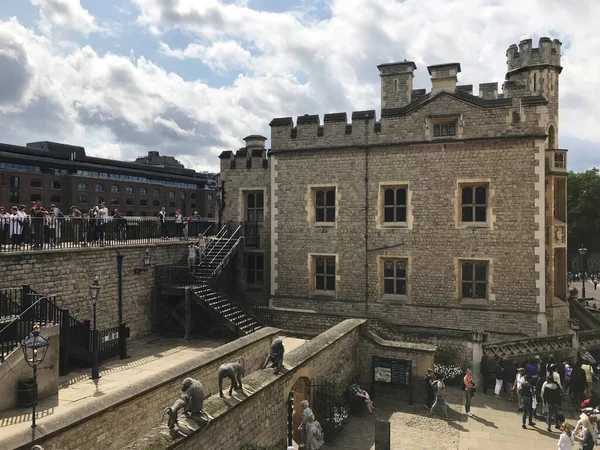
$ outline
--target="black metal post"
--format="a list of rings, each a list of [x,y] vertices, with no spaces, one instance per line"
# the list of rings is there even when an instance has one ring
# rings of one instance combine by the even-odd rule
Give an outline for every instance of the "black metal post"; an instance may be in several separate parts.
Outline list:
[[[98,340],[97,327],[96,304],[94,301],[93,308],[93,361],[92,374],[91,379],[95,382],[100,378],[99,374],[98,361]]]
[[[127,335],[123,321],[123,263],[124,255],[117,254],[118,297],[118,310],[119,332],[119,349],[120,359],[124,359],[127,358],[127,343],[126,339]]]
[[[36,416],[37,392],[37,365],[33,364],[33,385],[34,393],[32,412],[32,423],[31,428],[34,429],[36,428]]]
[[[582,299],[586,298],[585,289],[585,281],[584,262],[584,255],[582,254],[580,254],[581,262],[581,267],[582,287]]]
[[[288,446],[292,447],[293,443],[293,412],[294,394],[292,390],[289,394],[288,399],[288,425],[287,429],[288,439]]]
[[[68,309],[62,309],[60,312],[61,316],[60,323],[60,336],[59,363],[59,374],[62,376],[69,372],[68,358],[69,332],[69,313]]]

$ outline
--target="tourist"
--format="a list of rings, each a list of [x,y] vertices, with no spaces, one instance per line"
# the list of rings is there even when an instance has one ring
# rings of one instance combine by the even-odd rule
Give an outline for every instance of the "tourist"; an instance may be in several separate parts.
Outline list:
[[[44,218],[47,212],[42,206],[41,201],[36,201],[31,211],[31,216],[33,233],[34,237],[33,249],[42,249],[44,242]]]
[[[0,250],[6,245],[9,237],[9,227],[11,214],[5,211],[5,207],[0,207]]]
[[[365,405],[369,412],[372,413],[374,409],[374,405],[369,396],[368,392],[360,387],[358,380],[354,379],[349,386],[347,390],[349,395],[354,399]]]
[[[582,363],[580,360],[575,363],[575,365],[571,374],[570,384],[570,388],[572,395],[572,401],[573,405],[578,405],[582,402],[585,397],[585,391],[587,386],[587,382],[586,375],[582,368]]]
[[[597,440],[597,419],[596,415],[591,415],[588,417],[582,416],[576,428],[574,434],[575,440],[579,441],[579,446],[580,450],[593,450]],[[577,434],[579,426],[581,429],[581,434],[579,437]]]
[[[494,370],[494,375],[496,379],[496,383],[494,393],[495,391],[495,397],[496,399],[501,398],[501,392],[503,384],[504,375],[503,362],[501,359],[500,361],[498,361]]]
[[[161,239],[168,239],[168,236],[166,224],[167,217],[166,208],[164,207],[163,206],[158,214],[158,218],[160,227],[160,235]]]
[[[198,264],[202,264],[203,260],[206,258],[206,240],[203,234],[199,234],[198,239],[196,243],[198,250],[198,260],[199,260]]]
[[[554,420],[555,423],[555,428],[559,429],[558,418],[558,408],[561,402],[562,390],[550,374],[542,386],[542,398],[548,409],[547,418],[547,431],[551,432],[551,425]]]
[[[518,373],[516,364],[512,361],[508,360],[504,362],[504,380],[503,389],[506,394],[508,389],[512,389],[514,387],[514,383]],[[511,401],[514,401],[514,396],[517,391],[511,391],[510,394]]]
[[[181,209],[176,209],[175,214],[175,220],[177,237],[181,240],[183,239],[183,216],[180,210]]]
[[[511,391],[511,399],[514,400],[515,393],[517,398],[518,404],[518,411],[522,411],[523,407],[521,391],[522,385],[525,380],[525,368],[520,368],[517,370],[517,374],[513,383]]]
[[[584,364],[582,364],[581,368],[585,374],[586,378],[586,395],[591,395],[591,393],[593,386],[593,378],[595,375],[592,365],[587,361],[586,360]]]
[[[561,429],[562,433],[559,438],[558,445],[558,450],[571,450],[575,442],[575,436],[573,432],[573,426],[565,422],[561,425]]]
[[[16,206],[11,206],[11,216],[9,222],[9,235],[12,245],[12,249],[14,250],[18,247],[20,247],[23,242],[23,225],[24,219],[23,214],[21,214]]]
[[[320,423],[316,421],[314,415],[312,414],[308,416],[305,424],[305,436],[304,445],[307,450],[317,450],[321,448],[324,444],[324,434]]]
[[[193,272],[194,267],[196,260],[196,255],[198,248],[194,243],[190,243],[188,246],[188,259],[187,257],[188,266],[190,270],[190,272]]]
[[[116,207],[113,212],[113,222],[116,229],[116,234],[119,241],[123,240],[127,241],[127,220],[124,214],[120,212]]]
[[[55,211],[56,208],[54,204],[49,205],[48,215],[47,213],[44,218],[44,222],[47,232],[48,241],[50,248],[54,248],[56,246],[57,234],[57,214]]]
[[[302,421],[298,429],[301,433],[301,443],[305,443],[306,431],[305,425],[308,420],[309,417],[314,417],[313,413],[309,406],[309,402],[306,400],[301,401],[301,405],[303,412],[302,417]]]
[[[526,375],[531,377],[532,378],[536,376],[537,376],[537,368],[535,364],[534,360],[530,360],[528,364],[525,367],[525,373]]]
[[[530,376],[526,375],[520,389],[522,402],[523,406],[522,423],[522,428],[526,429],[526,421],[527,415],[529,418],[528,424],[532,426],[536,425],[533,421],[533,402],[534,388],[531,384],[532,380]]]
[[[191,217],[192,226],[190,235],[194,236],[198,234],[200,230],[199,229],[200,225],[201,217],[198,212],[199,211],[194,211],[193,215]]]
[[[598,281],[597,277],[594,277],[593,282],[595,291],[596,290],[597,290]]]
[[[71,213],[70,214],[71,221],[73,232],[73,236],[75,246],[79,245],[81,233],[81,229],[82,215],[81,211],[74,205],[70,209]]]
[[[426,396],[425,407],[427,410],[431,410],[433,403],[435,399],[435,395],[433,387],[433,369],[428,369],[425,377],[424,378],[424,385]]]
[[[471,417],[474,415],[470,412],[471,399],[474,394],[474,388],[475,386],[472,377],[472,372],[470,368],[468,368],[465,375],[463,379],[463,384],[465,395],[465,411],[468,416]]]
[[[105,224],[107,223],[109,216],[109,212],[106,206],[105,202],[101,202],[97,214],[98,237],[100,241],[101,245],[104,245],[105,235]]]
[[[437,410],[441,408],[444,413],[446,419],[450,418],[449,417],[448,412],[448,408],[444,397],[445,389],[445,385],[443,381],[443,376],[440,375],[439,379],[434,381],[435,401],[432,406],[430,413],[436,413]]]
[[[552,376],[554,380],[558,385],[561,389],[563,388],[560,375],[559,374],[557,370],[557,365],[553,363],[549,366],[548,371],[548,376]]]

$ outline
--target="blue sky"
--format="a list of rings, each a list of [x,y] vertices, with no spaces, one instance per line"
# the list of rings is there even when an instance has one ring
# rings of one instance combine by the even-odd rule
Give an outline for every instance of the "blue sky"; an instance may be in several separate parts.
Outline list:
[[[527,37],[549,36],[563,41],[559,136],[560,147],[569,148],[569,167],[579,171],[600,164],[600,110],[600,58],[590,58],[590,50],[600,46],[596,30],[600,11],[593,0],[579,0],[568,3],[557,0],[422,0],[366,0],[3,0],[0,4],[0,132],[0,142],[19,144],[45,139],[86,146],[88,153],[127,160],[153,149],[176,156],[187,165],[202,170],[217,170],[219,152],[242,146],[242,138],[249,134],[269,134],[268,122],[274,117],[380,108],[377,63],[408,59],[417,62],[415,88],[431,89],[426,65],[455,61],[462,64],[461,85],[504,80],[506,47]]]

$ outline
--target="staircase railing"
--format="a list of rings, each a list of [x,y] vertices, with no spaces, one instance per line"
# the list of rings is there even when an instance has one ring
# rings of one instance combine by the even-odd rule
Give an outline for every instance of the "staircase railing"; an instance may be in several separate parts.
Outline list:
[[[219,255],[225,251],[226,247],[230,242],[236,235],[240,230],[242,226],[238,226],[234,232],[229,235],[222,246],[216,246],[215,244],[215,248],[218,248],[216,253],[212,258],[210,261],[210,265],[211,264],[219,257]],[[224,240],[224,237],[220,238]],[[206,258],[207,261],[210,258]]]
[[[544,354],[573,349],[573,334],[564,334],[562,335],[555,335],[540,337],[521,338],[520,340],[490,344],[483,344],[483,352],[490,357],[497,357],[503,359],[510,359],[516,357],[522,357],[531,356],[537,354]]]
[[[214,281],[208,284],[210,288],[224,296],[233,303],[234,303],[263,326],[270,326],[272,323],[272,316],[267,304],[263,305],[250,298],[247,294],[238,289],[231,283],[225,283],[217,281]]]
[[[19,315],[22,311],[21,302],[22,292],[22,288],[12,288],[8,289],[4,289],[0,290],[0,323],[5,322]]]

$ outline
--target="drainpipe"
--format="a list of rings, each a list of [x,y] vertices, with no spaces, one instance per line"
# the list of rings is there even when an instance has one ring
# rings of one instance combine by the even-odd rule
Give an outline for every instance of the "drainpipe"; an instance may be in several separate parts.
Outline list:
[[[129,334],[126,326],[123,322],[123,262],[124,256],[117,251],[117,272],[118,302],[118,316],[119,328],[118,332],[119,346],[119,353],[120,359],[127,359],[127,344],[126,340]]]
[[[364,236],[365,258],[364,264],[365,268],[365,314],[368,318],[369,310],[369,289],[368,280],[369,266],[368,255],[369,251],[368,240],[368,225],[369,203],[368,189],[369,173],[369,152],[368,141],[369,121],[368,116],[365,120],[365,161],[364,184],[365,207],[364,212]]]

